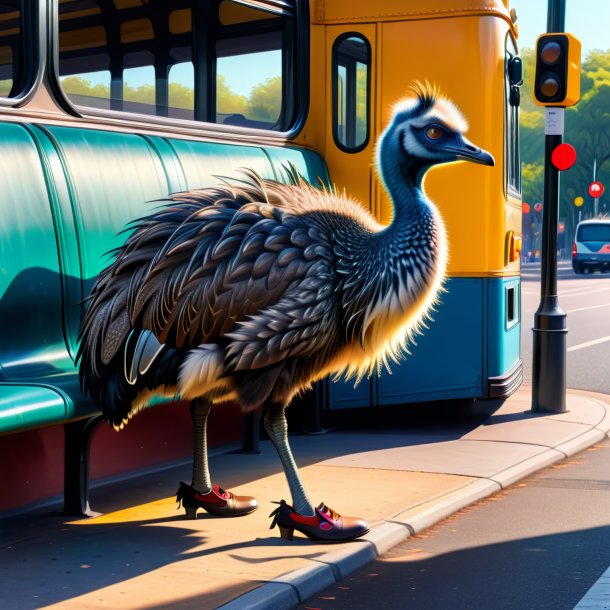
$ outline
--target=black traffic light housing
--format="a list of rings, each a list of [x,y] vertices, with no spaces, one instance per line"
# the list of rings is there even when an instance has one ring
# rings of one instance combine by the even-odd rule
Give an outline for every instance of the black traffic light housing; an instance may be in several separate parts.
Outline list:
[[[540,106],[557,106],[566,107],[575,105],[580,99],[580,68],[581,46],[580,41],[569,33],[548,33],[542,35],[537,39],[536,50],[536,69],[534,85],[534,101]]]

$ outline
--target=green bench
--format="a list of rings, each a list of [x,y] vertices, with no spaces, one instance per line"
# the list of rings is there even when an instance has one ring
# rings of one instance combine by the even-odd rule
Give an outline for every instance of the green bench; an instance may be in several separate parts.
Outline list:
[[[87,295],[95,277],[108,261],[106,253],[125,240],[124,225],[154,209],[168,193],[217,184],[219,176],[236,176],[242,167],[256,170],[264,177],[282,179],[282,165],[291,161],[309,181],[328,180],[325,164],[317,154],[292,148],[245,146],[58,126],[0,123],[0,180],[2,224],[0,263],[0,435],[51,425],[65,426],[64,471],[64,513],[88,514],[88,462],[90,438],[102,417],[93,403],[80,393],[75,358],[82,300]]]

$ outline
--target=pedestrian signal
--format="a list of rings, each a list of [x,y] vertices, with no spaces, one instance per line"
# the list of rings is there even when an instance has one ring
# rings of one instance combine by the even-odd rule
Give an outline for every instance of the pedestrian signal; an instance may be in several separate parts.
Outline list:
[[[540,106],[555,106],[566,107],[575,105],[580,99],[580,80],[581,44],[579,40],[570,34],[564,33],[551,33],[542,35],[537,39],[536,50],[536,68],[534,86],[534,101]]]

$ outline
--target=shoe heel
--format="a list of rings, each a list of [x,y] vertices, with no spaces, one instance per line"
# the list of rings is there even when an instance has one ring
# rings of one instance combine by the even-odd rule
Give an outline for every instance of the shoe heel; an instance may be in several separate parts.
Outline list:
[[[197,507],[185,507],[184,506],[187,519],[196,520],[197,518]]]
[[[289,541],[293,540],[293,536],[294,528],[289,528],[281,526],[280,527],[278,523],[281,538],[282,538]]]

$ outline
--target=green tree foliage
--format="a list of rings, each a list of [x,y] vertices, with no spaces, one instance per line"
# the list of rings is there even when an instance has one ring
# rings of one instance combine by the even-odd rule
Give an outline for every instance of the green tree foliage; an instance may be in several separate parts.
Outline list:
[[[282,91],[282,82],[280,75],[267,79],[265,82],[258,85],[253,88],[248,102],[248,111],[247,116],[255,120],[270,122],[275,122],[279,117],[281,109]]]
[[[124,82],[123,91],[123,99],[126,101],[136,102],[146,104],[155,105],[155,85],[147,83],[137,87],[134,87]]]
[[[12,87],[13,83],[12,79],[8,79],[4,80],[0,80],[0,97],[5,97],[9,95]]]
[[[249,98],[234,92],[226,82],[226,77],[220,73],[217,77],[217,108],[219,113],[228,114],[241,114],[251,119],[273,123],[278,119],[281,111],[282,89],[281,75],[271,78],[253,88]],[[85,96],[106,99],[110,99],[110,85],[94,84],[84,78],[76,76],[62,78],[62,87],[69,96]],[[168,87],[169,103],[170,107],[186,109],[194,109],[194,89],[179,83],[171,82]],[[149,83],[136,87],[125,83],[123,89],[123,99],[128,101],[155,105],[155,84]]]
[[[544,169],[542,164],[536,163],[522,163],[522,184],[527,184],[527,190],[529,195],[527,200],[524,195],[524,201],[531,202],[531,206],[536,202],[541,202],[543,198],[544,180]]]
[[[248,100],[247,98],[232,91],[226,81],[226,77],[222,74],[217,74],[217,109],[219,113],[232,114],[242,114],[248,117]]]
[[[106,99],[110,99],[110,86],[101,84],[92,85],[90,81],[84,79],[76,76],[70,76],[61,79],[62,87],[65,93],[69,95],[78,95],[94,97]]]
[[[169,106],[175,108],[180,108],[190,110],[194,109],[194,90],[191,88],[175,82],[170,82],[168,86],[168,96]]]
[[[582,64],[581,81],[581,101],[574,107],[566,109],[564,141],[574,146],[577,152],[577,161],[573,168],[561,173],[560,184],[560,205],[559,216],[566,220],[566,231],[570,240],[578,218],[578,210],[573,203],[575,196],[583,196],[586,204],[580,209],[583,219],[593,217],[595,210],[594,201],[587,195],[587,188],[593,177],[593,163],[597,160],[596,178],[610,188],[610,51],[591,51]],[[522,180],[523,200],[529,202],[541,201],[543,192],[544,144],[544,108],[535,105],[532,95],[535,66],[535,50],[526,48],[522,53],[524,68],[524,82],[521,92],[520,126],[521,130]],[[610,213],[610,197],[604,195],[599,203],[599,214]]]

